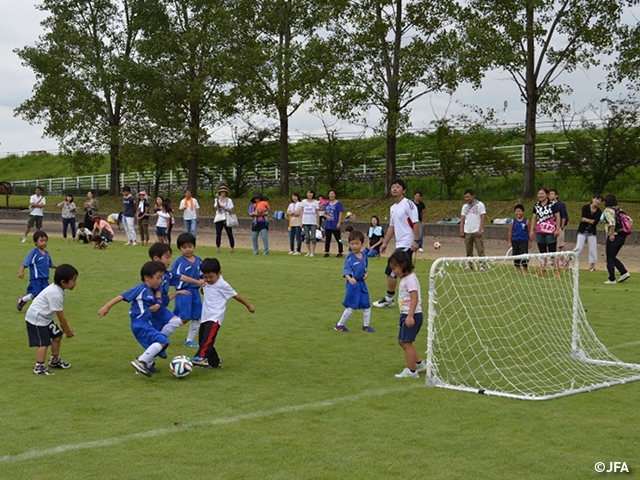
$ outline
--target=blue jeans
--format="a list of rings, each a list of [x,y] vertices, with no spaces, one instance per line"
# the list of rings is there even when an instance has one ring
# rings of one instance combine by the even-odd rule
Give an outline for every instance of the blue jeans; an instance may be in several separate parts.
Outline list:
[[[301,252],[301,246],[302,242],[301,237],[301,226],[293,226],[289,232],[290,244],[290,251],[294,251]],[[294,245],[297,241],[297,250],[294,250]]]
[[[254,254],[259,254],[258,239],[258,234],[262,237],[264,248],[264,253],[265,255],[269,254],[268,230],[268,229],[264,228],[259,231],[251,231],[253,250]]]
[[[423,248],[424,232],[424,228],[422,222],[419,222],[420,230],[418,242],[418,248]]]
[[[184,224],[185,232],[191,234],[195,237],[197,237],[197,223],[196,219],[190,220],[184,219]]]

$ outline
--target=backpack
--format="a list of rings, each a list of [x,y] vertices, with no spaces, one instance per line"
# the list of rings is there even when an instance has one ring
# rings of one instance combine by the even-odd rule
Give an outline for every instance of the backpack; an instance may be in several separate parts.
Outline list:
[[[273,215],[274,220],[283,220],[284,218],[284,212],[279,210],[277,211],[275,211]]]
[[[632,232],[632,221],[630,217],[621,209],[617,209],[615,217],[616,221],[616,225],[615,228],[616,232],[620,233],[629,234]]]

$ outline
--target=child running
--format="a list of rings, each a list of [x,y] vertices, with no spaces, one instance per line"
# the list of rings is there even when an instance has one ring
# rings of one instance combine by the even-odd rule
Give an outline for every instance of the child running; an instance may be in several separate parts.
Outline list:
[[[421,306],[421,298],[420,285],[417,277],[413,270],[411,258],[408,252],[396,250],[388,259],[388,266],[400,281],[399,290],[399,306],[400,312],[398,342],[404,351],[407,366],[401,373],[395,374],[396,378],[418,378],[420,371],[426,370],[426,362],[422,361],[414,345],[415,340],[423,324],[423,316]]]
[[[30,346],[36,348],[36,364],[32,372],[37,375],[53,375],[51,371],[44,366],[48,348],[51,345],[51,356],[49,362],[49,368],[68,369],[72,366],[60,358],[61,341],[63,332],[67,338],[72,338],[74,333],[69,326],[63,310],[63,305],[65,290],[74,290],[77,281],[78,271],[72,266],[65,263],[57,267],[54,276],[54,284],[47,286],[35,299],[28,309],[25,317]],[[61,326],[56,324],[53,318],[55,313]]]
[[[180,317],[184,325],[191,321],[187,338],[184,343],[184,347],[199,347],[199,344],[194,341],[199,330],[200,321],[202,310],[202,303],[198,285],[180,281],[175,289],[180,290],[185,290],[190,294],[178,296],[175,300],[174,314]],[[196,280],[201,279],[201,266],[202,260],[194,254],[196,243],[196,237],[189,233],[182,233],[177,240],[177,245],[183,255],[178,257],[174,263],[172,270],[172,275],[179,278],[184,275]]]
[[[365,238],[363,233],[358,231],[352,231],[348,238],[350,251],[345,259],[343,275],[346,280],[346,291],[343,303],[345,309],[338,323],[334,326],[334,330],[341,332],[349,332],[346,323],[356,309],[363,310],[363,324],[362,331],[372,333],[376,331],[370,325],[371,312],[370,297],[365,281],[367,277],[368,258],[366,254],[362,251]]]
[[[205,281],[204,290],[204,300],[199,331],[199,346],[196,357],[192,358],[193,365],[200,365],[204,369],[220,368],[222,364],[214,345],[217,336],[225,315],[227,301],[232,298],[244,305],[250,313],[255,313],[255,307],[237,293],[222,277],[220,262],[214,258],[205,258],[200,267]]]
[[[155,370],[153,366],[154,360],[169,344],[169,338],[151,325],[151,314],[162,307],[156,298],[156,293],[161,285],[166,267],[161,262],[146,262],[140,272],[142,283],[115,297],[98,311],[98,316],[102,317],[107,315],[111,307],[124,300],[131,305],[129,312],[132,333],[136,339],[145,350],[140,356],[133,360],[131,364],[137,372],[150,377]]]
[[[25,295],[18,298],[16,307],[18,311],[22,310],[26,303],[34,299],[41,292],[49,286],[49,268],[57,268],[53,262],[49,253],[46,249],[48,242],[48,236],[43,230],[38,230],[33,235],[33,240],[35,247],[29,253],[20,268],[18,274],[19,279],[24,278],[24,270],[29,267],[30,277],[29,284]]]
[[[514,213],[515,217],[512,222],[509,223],[508,238],[508,242],[511,246],[513,256],[528,254],[529,234],[529,221],[525,216],[525,207],[521,204],[516,204],[514,208]],[[519,259],[514,261],[515,269],[518,274],[528,274],[528,259]]]

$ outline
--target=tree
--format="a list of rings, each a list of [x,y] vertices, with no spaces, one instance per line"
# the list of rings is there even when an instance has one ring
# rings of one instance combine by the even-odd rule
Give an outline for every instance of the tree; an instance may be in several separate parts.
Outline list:
[[[201,155],[205,152],[210,130],[234,111],[234,101],[231,83],[231,66],[238,60],[231,55],[231,45],[229,41],[233,31],[233,20],[230,14],[231,3],[225,0],[144,0],[144,22],[142,29],[143,35],[140,42],[140,55],[137,59],[138,88],[147,92],[143,108],[148,121],[164,129],[169,129],[183,138],[186,144],[184,164],[188,172],[188,187],[193,194],[197,194]]]
[[[575,128],[573,118],[562,121],[563,129],[571,148],[556,152],[555,156],[561,163],[560,171],[579,176],[591,193],[604,193],[608,184],[632,167],[640,166],[640,102],[632,96],[615,101],[605,98],[601,107],[591,106],[580,113],[579,128]],[[587,116],[593,118],[593,113],[599,118],[597,122],[588,120]]]
[[[135,53],[138,34],[135,0],[45,0],[37,8],[51,14],[41,23],[46,32],[34,45],[14,50],[25,65],[33,70],[36,76],[33,96],[22,103],[14,112],[32,123],[44,122],[44,135],[57,139],[63,152],[71,157],[81,171],[85,162],[92,166],[97,159],[96,153],[108,148],[110,157],[111,194],[119,193],[119,169],[120,129],[128,112],[129,98],[129,83],[125,73],[130,60]]]
[[[615,83],[627,80],[629,89],[636,92],[640,92],[640,24],[636,24],[632,26],[626,25],[622,27],[621,39],[618,50],[619,55],[612,67],[609,78],[609,87],[612,87]]]
[[[349,8],[332,26],[332,50],[340,60],[339,66],[326,84],[325,97],[333,113],[350,120],[366,118],[371,107],[378,109],[382,115],[381,126],[386,143],[385,196],[389,196],[391,183],[396,175],[396,151],[397,137],[409,124],[410,104],[427,93],[448,89],[452,91],[464,78],[474,79],[473,69],[462,69],[460,62],[463,46],[459,41],[456,29],[452,28],[462,12],[456,2],[445,0],[438,2],[395,0],[360,0],[350,2]]]
[[[327,24],[339,2],[324,0],[252,0],[237,2],[237,17],[239,21],[236,31],[236,41],[238,45],[240,61],[235,65],[238,71],[239,85],[247,110],[260,112],[277,117],[279,124],[279,159],[281,173],[279,195],[287,196],[289,189],[289,119],[300,107],[312,97],[314,91],[322,81],[327,66],[328,50],[323,46],[327,43],[320,34],[322,27]]]
[[[526,106],[525,131],[525,157],[523,198],[532,198],[536,192],[535,171],[536,121],[539,111],[551,115],[562,109],[561,94],[570,93],[571,89],[568,85],[556,84],[558,77],[565,72],[571,72],[579,68],[586,69],[600,65],[600,55],[612,53],[620,30],[620,19],[623,8],[628,3],[624,0],[539,0],[468,0],[474,14],[468,18],[464,29],[469,43],[477,49],[474,57],[485,67],[502,69],[507,72],[516,85]]]

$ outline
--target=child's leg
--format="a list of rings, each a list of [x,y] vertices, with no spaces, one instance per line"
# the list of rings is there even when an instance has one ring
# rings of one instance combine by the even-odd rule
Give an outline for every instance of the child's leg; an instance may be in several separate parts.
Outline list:
[[[193,342],[195,343],[196,336],[198,333],[200,325],[200,320],[198,319],[194,319],[193,321],[192,319],[189,328],[188,336],[187,337],[186,342]]]
[[[48,347],[49,346],[41,346],[36,348],[36,363],[44,365],[46,358]]]
[[[407,367],[412,371],[415,371],[416,365],[421,362],[420,357],[413,343],[414,342],[399,342],[404,351],[405,355],[406,363]]]
[[[153,342],[138,358],[138,360],[143,362],[148,365],[153,363],[155,358],[163,349],[167,344],[165,343]]]
[[[205,357],[208,361],[208,366],[215,368],[219,367],[221,362],[214,345],[216,339],[220,329],[220,324],[217,322],[205,322],[200,330],[201,335],[200,338],[200,346],[198,352],[198,356]]]
[[[363,326],[366,327],[370,326],[371,312],[371,308],[365,308],[367,309],[363,309]]]
[[[354,308],[346,307],[340,319],[337,324],[337,325],[341,326],[345,326],[348,320],[354,312]]]
[[[168,336],[173,335],[172,334],[176,329],[184,324],[182,320],[178,317],[174,316],[175,317],[171,318],[167,324],[165,324],[161,330],[161,333],[168,337]]]

